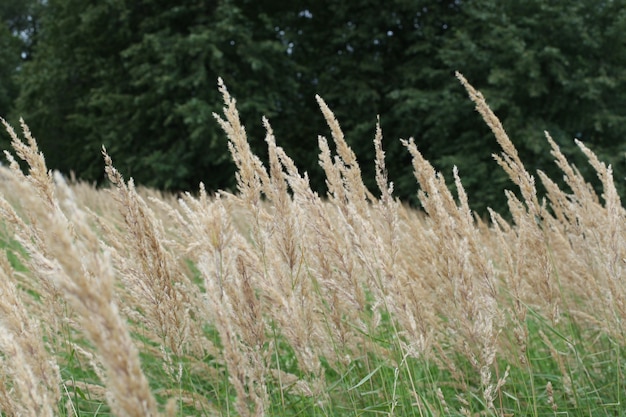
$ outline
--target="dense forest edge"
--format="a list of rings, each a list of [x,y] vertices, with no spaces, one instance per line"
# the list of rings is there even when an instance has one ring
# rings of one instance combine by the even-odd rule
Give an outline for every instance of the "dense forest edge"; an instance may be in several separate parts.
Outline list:
[[[419,206],[410,158],[400,140],[413,138],[420,152],[448,179],[456,165],[474,210],[485,215],[487,206],[501,211],[507,206],[502,190],[516,188],[490,156],[499,149],[488,128],[478,116],[454,74],[458,70],[487,97],[532,174],[539,170],[554,178],[560,178],[543,131],[547,132],[586,178],[593,180],[595,174],[575,144],[576,137],[613,167],[619,193],[624,198],[626,107],[623,92],[626,82],[626,1],[579,0],[563,5],[536,0],[525,1],[400,0],[386,3],[384,8],[370,0],[299,2],[229,0],[188,1],[175,5],[162,1],[4,0],[0,6],[0,115],[16,126],[23,116],[37,140],[49,167],[100,185],[106,180],[99,151],[104,144],[122,174],[143,185],[171,191],[195,190],[202,181],[209,190],[234,189],[234,168],[221,129],[212,116],[223,104],[216,87],[220,76],[235,95],[247,98],[239,107],[254,152],[266,157],[262,116],[268,117],[284,149],[309,176],[313,190],[326,193],[324,173],[317,161],[318,135],[328,135],[328,128],[317,110],[316,93],[332,107],[363,168],[366,185],[375,191],[373,139],[378,115],[384,132],[389,174],[398,198]],[[0,145],[7,149],[11,138],[3,134]]]

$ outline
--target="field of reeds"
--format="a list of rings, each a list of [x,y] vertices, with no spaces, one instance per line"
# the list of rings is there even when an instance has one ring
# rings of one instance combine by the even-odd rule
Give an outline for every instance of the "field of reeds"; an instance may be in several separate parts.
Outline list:
[[[7,154],[11,166],[0,171],[1,254],[0,259],[0,406],[3,416],[460,416],[625,416],[623,403],[626,338],[626,244],[625,213],[615,189],[611,170],[581,143],[577,144],[597,173],[603,189],[599,197],[546,133],[556,163],[563,172],[564,188],[542,173],[528,173],[505,131],[480,94],[458,75],[503,150],[494,159],[509,175],[516,190],[507,193],[510,214],[491,212],[487,219],[473,215],[457,171],[452,173],[457,191],[451,194],[442,176],[424,159],[411,139],[403,142],[411,155],[422,209],[410,209],[394,198],[387,176],[380,127],[374,137],[377,190],[367,190],[358,165],[330,109],[318,98],[333,140],[319,136],[319,162],[327,177],[328,195],[314,194],[305,175],[277,145],[269,123],[265,119],[268,165],[251,152],[233,100],[222,84],[225,114],[216,117],[226,133],[237,170],[238,191],[209,195],[201,188],[179,198],[135,187],[132,180],[123,178],[103,148],[110,188],[98,190],[50,172],[25,123],[19,136],[7,125],[15,157]],[[546,196],[537,196],[535,174],[544,185]]]

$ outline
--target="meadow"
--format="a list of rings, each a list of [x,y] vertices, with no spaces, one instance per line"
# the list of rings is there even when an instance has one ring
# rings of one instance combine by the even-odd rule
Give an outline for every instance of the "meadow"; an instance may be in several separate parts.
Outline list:
[[[503,150],[493,158],[510,175],[512,191],[506,193],[510,214],[491,212],[485,219],[473,214],[456,169],[452,174],[456,191],[452,194],[442,175],[422,156],[412,139],[402,141],[412,157],[421,210],[409,208],[396,199],[387,176],[381,128],[374,132],[377,191],[365,188],[356,159],[328,105],[317,97],[332,137],[319,136],[319,162],[326,175],[328,192],[322,196],[312,191],[307,178],[277,144],[270,123],[264,118],[269,163],[264,164],[251,151],[233,99],[221,83],[225,113],[216,117],[226,134],[237,171],[238,191],[209,194],[202,187],[177,197],[138,187],[119,173],[104,148],[103,152],[110,188],[97,189],[49,171],[33,136],[23,122],[20,135],[5,123],[13,142],[8,167],[0,169],[0,238],[4,249],[0,254],[0,409],[3,416],[524,416],[622,416],[626,341],[626,242],[625,215],[610,169],[580,142],[578,146],[596,172],[603,189],[599,196],[546,133],[554,160],[563,173],[563,187],[541,172],[528,173],[507,133],[482,96],[460,74],[456,74]],[[538,196],[536,176],[547,190]]]

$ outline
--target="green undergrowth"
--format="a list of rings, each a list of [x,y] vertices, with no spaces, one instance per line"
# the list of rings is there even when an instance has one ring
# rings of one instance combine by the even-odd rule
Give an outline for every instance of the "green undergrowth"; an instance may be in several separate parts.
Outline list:
[[[499,359],[491,372],[501,378],[508,367],[509,374],[494,403],[495,409],[486,415],[479,373],[461,352],[444,351],[430,359],[409,357],[402,349],[392,323],[388,322],[372,339],[386,351],[385,357],[365,351],[340,368],[332,366],[322,357],[325,384],[324,391],[314,396],[303,395],[295,386],[269,374],[267,383],[270,407],[267,416],[463,416],[463,410],[471,415],[528,416],[622,416],[623,376],[626,369],[623,348],[595,329],[581,328],[571,316],[563,314],[558,323],[553,323],[529,309],[527,321],[527,345],[525,353],[515,349],[513,336],[504,328],[499,337],[512,339],[511,352],[498,352]],[[232,408],[236,395],[228,381],[228,372],[219,356],[174,358],[172,364],[165,364],[156,345],[135,333],[136,344],[140,347],[143,367],[154,393],[163,407],[170,398],[176,399],[180,415],[236,415]],[[93,395],[87,387],[102,384],[89,363],[71,349],[59,359],[64,380],[72,383],[63,388],[67,397],[58,409],[65,411],[69,401],[80,417],[108,415],[109,409],[103,399]],[[274,353],[270,355],[269,368],[282,371],[306,380],[312,376],[302,374],[293,350],[280,334],[280,329],[276,329],[270,338]],[[211,326],[206,326],[207,334],[220,349],[219,335]],[[168,366],[177,370],[175,375],[165,370]],[[548,383],[552,385],[553,393],[548,393]]]

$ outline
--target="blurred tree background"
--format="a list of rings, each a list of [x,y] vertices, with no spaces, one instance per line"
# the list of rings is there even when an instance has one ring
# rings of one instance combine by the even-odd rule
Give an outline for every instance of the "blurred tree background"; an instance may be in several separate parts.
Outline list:
[[[490,156],[499,148],[454,75],[456,69],[483,93],[503,123],[530,171],[540,169],[559,179],[542,132],[547,129],[591,182],[594,178],[572,142],[579,137],[606,162],[613,164],[618,188],[625,197],[625,176],[626,84],[626,0],[577,0],[565,3],[536,0],[391,0],[383,4],[372,0],[277,1],[273,0],[2,0],[0,14],[4,25],[0,30],[0,115],[14,123],[22,115],[30,126],[51,167],[96,183],[104,180],[100,147],[105,144],[119,170],[142,184],[170,190],[195,190],[201,180],[210,189],[233,188],[234,176],[225,136],[211,116],[223,106],[215,84],[220,75],[237,100],[254,150],[264,156],[264,134],[260,120],[263,114],[270,119],[280,144],[311,177],[313,187],[324,193],[322,170],[317,166],[317,134],[329,135],[313,95],[320,94],[333,109],[360,160],[366,180],[373,191],[373,138],[377,114],[381,117],[390,174],[399,197],[415,204],[417,187],[411,171],[410,158],[398,139],[414,137],[422,153],[450,180],[453,165],[458,166],[473,208],[482,214],[487,206],[504,209],[503,189],[513,186]]]

